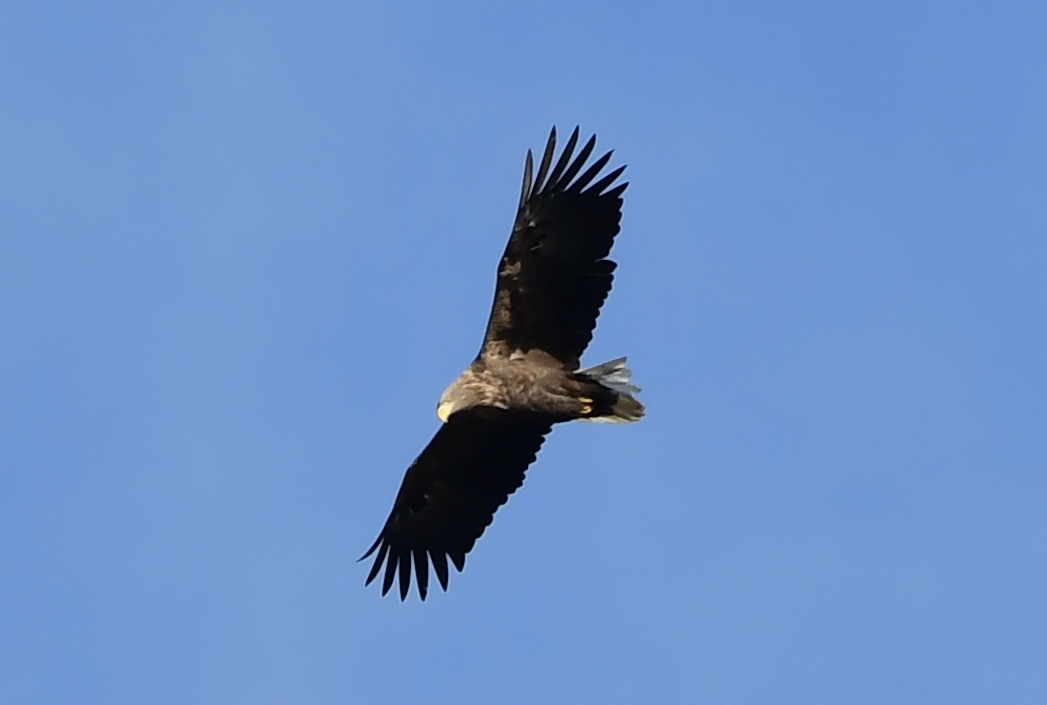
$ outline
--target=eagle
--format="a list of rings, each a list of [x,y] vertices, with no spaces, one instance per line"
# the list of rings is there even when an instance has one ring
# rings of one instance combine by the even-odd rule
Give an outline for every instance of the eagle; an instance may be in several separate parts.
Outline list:
[[[580,357],[591,340],[599,312],[611,288],[616,263],[607,258],[620,228],[622,195],[629,183],[615,183],[625,169],[624,165],[600,176],[614,152],[607,152],[585,168],[597,142],[594,134],[574,156],[580,132],[576,126],[554,165],[557,137],[553,126],[536,173],[532,151],[527,151],[521,193],[512,233],[498,267],[493,305],[479,354],[440,397],[436,413],[442,423],[432,440],[409,466],[384,527],[361,561],[377,553],[364,585],[368,585],[383,573],[382,596],[397,583],[402,601],[410,591],[412,569],[421,601],[428,595],[430,566],[443,590],[448,590],[449,562],[461,573],[466,555],[493,520],[494,513],[516,491],[554,424],[575,420],[618,423],[638,421],[645,413],[624,357],[580,370]]]

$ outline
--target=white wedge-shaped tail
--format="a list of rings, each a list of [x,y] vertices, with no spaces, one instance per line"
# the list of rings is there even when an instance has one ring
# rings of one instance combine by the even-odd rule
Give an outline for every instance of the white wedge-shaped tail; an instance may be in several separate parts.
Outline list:
[[[578,371],[617,393],[618,397],[611,414],[598,416],[587,417],[580,420],[598,423],[624,423],[635,422],[644,416],[645,411],[644,405],[633,396],[641,391],[639,387],[631,382],[632,371],[626,366],[628,360],[625,356]]]

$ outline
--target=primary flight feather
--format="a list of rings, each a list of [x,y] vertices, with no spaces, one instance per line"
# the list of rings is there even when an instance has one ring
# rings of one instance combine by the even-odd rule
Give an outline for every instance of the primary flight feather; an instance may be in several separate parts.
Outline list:
[[[383,596],[397,583],[401,599],[407,599],[413,573],[420,599],[426,600],[431,569],[444,591],[448,583],[448,560],[461,572],[468,552],[492,521],[495,512],[519,486],[553,424],[573,420],[622,423],[636,421],[645,414],[623,358],[580,370],[580,358],[591,339],[599,311],[610,290],[616,264],[607,258],[620,227],[622,196],[628,183],[615,184],[625,166],[599,176],[613,154],[608,152],[585,167],[597,141],[592,136],[575,156],[579,133],[576,127],[555,163],[556,129],[552,129],[536,173],[532,153],[527,152],[521,196],[512,233],[500,262],[492,310],[479,355],[442,394],[436,412],[443,424],[425,449],[408,468],[390,515],[377,539],[360,560],[377,553],[365,584],[382,575]]]

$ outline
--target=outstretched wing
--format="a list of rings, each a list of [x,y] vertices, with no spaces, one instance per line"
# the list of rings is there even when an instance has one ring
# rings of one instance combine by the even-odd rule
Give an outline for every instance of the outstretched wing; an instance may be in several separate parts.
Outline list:
[[[410,586],[413,565],[419,596],[423,601],[427,596],[430,562],[442,589],[448,589],[448,557],[459,572],[464,568],[465,556],[492,521],[495,512],[523,482],[526,469],[534,459],[552,425],[539,416],[486,407],[479,407],[454,413],[408,469],[389,517],[378,538],[361,560],[378,552],[365,584],[371,584],[385,565],[382,594],[388,593],[398,573],[400,598],[405,600]]]
[[[622,198],[627,182],[610,187],[626,168],[622,166],[593,182],[613,155],[609,151],[579,175],[595,146],[595,136],[591,137],[572,160],[579,132],[576,126],[554,167],[552,163],[556,144],[556,132],[553,128],[534,179],[532,153],[528,151],[519,208],[510,239],[499,266],[495,298],[480,357],[508,356],[517,351],[541,349],[563,362],[567,370],[577,370],[582,353],[590,341],[599,311],[610,290],[616,264],[606,258],[620,229]]]

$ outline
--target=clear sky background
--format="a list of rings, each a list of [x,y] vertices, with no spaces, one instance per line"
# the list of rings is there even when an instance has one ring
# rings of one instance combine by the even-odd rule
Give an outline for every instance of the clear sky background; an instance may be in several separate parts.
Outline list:
[[[646,3],[12,2],[0,4],[0,702],[7,703],[766,703],[1042,703],[1047,687],[1047,10],[1045,2],[653,2]],[[444,592],[402,603],[363,586],[367,566],[354,562],[380,531],[406,467],[437,429],[436,398],[476,353],[490,304],[495,268],[512,222],[526,148],[540,149],[551,125],[578,125],[629,167],[617,280],[585,362],[628,354],[650,416],[631,427],[576,424],[555,430],[528,477]]]

